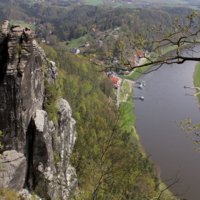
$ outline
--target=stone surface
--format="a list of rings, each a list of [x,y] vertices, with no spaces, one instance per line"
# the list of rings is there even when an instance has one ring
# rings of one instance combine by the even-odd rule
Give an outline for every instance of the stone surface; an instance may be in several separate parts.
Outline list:
[[[0,172],[0,188],[2,188],[6,187],[11,188],[17,191],[21,190],[23,187],[25,179],[26,162],[26,158],[25,157],[22,153],[18,153],[17,151],[13,150],[9,151],[6,151],[1,154],[0,162],[2,166],[2,170]]]
[[[8,154],[7,158],[3,157],[2,159],[10,159],[4,161],[5,170],[0,170],[0,183],[6,183],[2,186],[12,188],[19,192],[24,188],[36,192],[39,196],[46,199],[57,198],[61,194],[65,194],[65,199],[68,199],[69,194],[73,191],[77,183],[77,179],[72,177],[76,177],[76,172],[74,168],[69,165],[69,161],[76,137],[75,121],[72,117],[72,111],[67,101],[61,98],[58,100],[58,109],[59,121],[56,123],[48,120],[48,115],[46,111],[42,110],[45,99],[44,76],[44,69],[46,80],[51,84],[55,84],[57,79],[59,78],[56,65],[53,61],[49,62],[43,50],[32,37],[30,28],[24,28],[19,25],[12,25],[10,29],[9,21],[5,21],[2,26],[2,30],[0,33],[0,105],[0,129],[4,135],[0,138],[0,142],[4,145],[0,153]],[[58,164],[61,167],[56,167],[54,160],[54,153],[61,158]],[[59,186],[58,182],[67,182],[67,185]],[[25,191],[23,191],[24,199],[27,196]],[[54,175],[59,173],[59,177]]]
[[[32,199],[37,200],[43,200],[41,198],[34,194],[32,196],[30,193],[27,189],[23,189],[18,192],[19,198],[21,200],[28,200]]]

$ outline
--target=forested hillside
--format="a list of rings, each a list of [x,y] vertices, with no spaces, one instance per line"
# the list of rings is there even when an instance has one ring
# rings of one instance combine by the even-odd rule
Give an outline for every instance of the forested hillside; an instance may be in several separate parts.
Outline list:
[[[115,98],[113,85],[109,79],[102,73],[97,72],[98,67],[87,62],[80,60],[71,54],[55,50],[48,46],[41,44],[46,53],[49,58],[55,60],[59,70],[59,81],[57,85],[61,90],[63,98],[66,98],[72,108],[73,116],[77,123],[77,131],[78,135],[71,159],[71,164],[76,168],[78,179],[78,186],[77,191],[80,197],[74,196],[70,198],[75,199],[136,199],[140,200],[149,198],[158,197],[164,186],[160,187],[160,181],[154,171],[154,167],[149,160],[141,150],[137,139],[124,129],[128,122],[124,123],[121,120],[128,111],[121,107],[120,111],[116,109],[116,105],[108,100],[108,96]],[[55,90],[51,88],[45,91],[49,94],[47,113],[52,114],[52,108],[56,99]],[[169,198],[164,193],[162,197]],[[55,98],[54,101],[50,99]]]
[[[192,10],[188,8],[172,8],[168,7],[152,8],[135,9],[123,8],[116,8],[114,9],[107,6],[75,6],[69,9],[58,7],[47,6],[42,4],[37,4],[32,5],[26,4],[22,4],[11,1],[0,0],[0,7],[1,8],[0,19],[1,23],[5,19],[12,20],[16,20],[35,21],[37,25],[36,26],[36,37],[42,38],[46,36],[47,32],[38,25],[41,24],[45,25],[47,29],[51,29],[53,32],[52,34],[56,36],[57,41],[65,41],[81,37],[87,33],[93,28],[95,28],[101,31],[112,29],[116,27],[122,27],[124,32],[128,33],[131,37],[132,36],[137,33],[141,33],[140,34],[145,36],[147,28],[151,28],[156,25],[163,23],[163,29],[169,28],[169,24],[172,24],[175,17],[180,19],[184,21],[184,17],[189,14],[190,14]],[[155,39],[154,34],[148,35],[149,39]]]

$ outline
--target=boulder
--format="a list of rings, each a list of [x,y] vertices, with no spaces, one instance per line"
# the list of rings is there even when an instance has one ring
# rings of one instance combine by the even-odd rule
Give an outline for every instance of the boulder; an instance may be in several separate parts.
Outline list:
[[[11,188],[17,191],[21,190],[23,188],[26,174],[26,160],[25,156],[21,153],[16,152],[18,151],[12,150],[10,151],[6,151],[1,154],[0,163],[1,163],[0,178],[0,188]]]

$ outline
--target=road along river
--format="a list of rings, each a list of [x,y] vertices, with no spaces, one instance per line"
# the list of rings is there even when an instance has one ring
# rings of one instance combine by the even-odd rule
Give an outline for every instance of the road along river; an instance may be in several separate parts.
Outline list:
[[[160,173],[162,180],[167,180],[173,177],[179,172],[178,176],[182,182],[182,185],[170,190],[176,194],[184,195],[178,198],[182,199],[195,200],[200,200],[200,153],[197,153],[193,148],[195,145],[191,140],[187,138],[184,132],[175,122],[183,120],[186,118],[191,117],[193,123],[200,123],[200,113],[198,101],[192,96],[195,92],[195,89],[184,89],[184,85],[194,87],[193,78],[194,69],[197,62],[192,61],[179,65],[175,64],[171,66],[164,65],[157,71],[139,77],[136,81],[146,81],[146,84],[142,90],[134,89],[134,96],[145,96],[145,101],[134,100],[135,106],[134,113],[137,118],[136,122],[136,128],[140,137],[143,147],[148,150],[152,160],[156,165],[160,167]],[[200,45],[195,47],[195,51],[200,51]],[[172,182],[165,182],[168,184]]]

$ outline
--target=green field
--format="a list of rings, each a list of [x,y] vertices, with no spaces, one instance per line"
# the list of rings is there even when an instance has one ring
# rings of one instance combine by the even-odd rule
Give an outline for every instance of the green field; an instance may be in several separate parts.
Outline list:
[[[85,5],[94,5],[92,6],[102,5],[103,3],[103,1],[97,0],[85,0]]]
[[[91,5],[95,6],[100,5],[106,5],[114,8],[117,7],[121,7],[134,8],[134,6],[133,5],[129,5],[121,3],[116,3],[108,2],[104,2],[100,0],[85,0],[85,5]]]
[[[142,0],[140,1],[151,2],[158,2],[167,3],[180,4],[186,4],[189,2],[182,0]]]
[[[10,22],[10,25],[17,24],[19,24],[23,27],[30,27],[31,29],[31,30],[35,31],[35,25],[31,25],[27,23],[26,23],[23,21],[14,21],[14,20]]]
[[[200,87],[200,64],[199,62],[196,66],[194,74],[194,84],[196,87]],[[200,104],[200,94],[198,95],[197,96]],[[200,92],[198,90],[195,92]]]
[[[200,8],[199,8],[196,6],[190,6],[188,7],[194,10],[200,10]]]
[[[123,84],[122,88],[128,93],[130,93],[130,87],[128,82],[126,80]]]
[[[133,8],[136,6],[121,3],[113,2],[114,3],[110,2],[106,2],[101,0],[85,0],[85,5],[91,5],[95,6],[100,5],[107,5],[113,7],[122,7]],[[151,3],[161,3],[176,4],[186,4],[189,2],[182,0],[140,0],[143,1]]]
[[[86,41],[90,42],[90,43],[94,41],[94,38],[89,34],[87,34],[79,38],[75,39],[71,41],[70,42],[67,46],[68,50],[72,49],[76,47],[80,47],[84,45]]]
[[[132,98],[128,98],[127,101],[128,102],[120,102],[120,108],[122,111],[123,115],[122,122],[120,122],[124,125],[123,130],[125,130],[132,133],[133,136],[137,138],[137,134],[133,128],[133,127],[135,123],[136,117],[135,117],[133,112],[134,108],[134,104]],[[127,94],[128,92],[130,96],[131,95],[133,94],[133,89],[132,87],[130,92],[130,87],[128,83],[128,82],[125,81],[122,86],[122,88]],[[124,96],[124,92],[120,92],[120,96]]]
[[[27,4],[32,6],[33,5],[37,3],[35,2],[30,2],[32,3],[27,3]]]
[[[129,132],[131,132],[134,137],[138,137],[137,136],[133,128],[133,127],[135,123],[134,123],[136,119],[136,118],[133,113],[134,108],[134,104],[132,103],[121,102],[120,105],[120,109],[122,110],[123,114],[122,122],[121,122],[124,126],[123,125],[123,130],[125,130]]]

